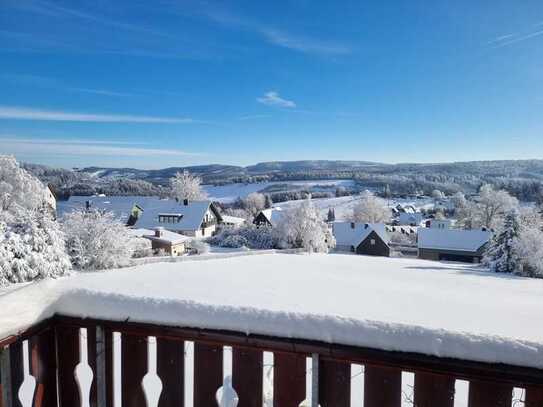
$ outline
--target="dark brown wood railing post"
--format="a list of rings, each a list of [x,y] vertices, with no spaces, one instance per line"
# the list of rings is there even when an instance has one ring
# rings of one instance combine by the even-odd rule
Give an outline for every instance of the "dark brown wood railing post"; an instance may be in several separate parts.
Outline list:
[[[56,329],[56,339],[58,366],[59,396],[60,407],[65,407],[80,406],[81,404],[79,389],[75,376],[75,368],[80,362],[80,341],[79,328],[70,326],[58,326]]]
[[[33,402],[33,407],[57,407],[56,352],[55,333],[55,329],[49,329],[41,333],[30,338],[29,343],[31,351],[30,364],[30,373],[36,378],[36,387]]]
[[[88,327],[87,333],[88,362],[94,373],[91,387],[90,402],[90,407],[113,407],[113,333],[104,329],[101,325],[94,327]]]
[[[364,372],[364,407],[401,407],[401,371],[398,369],[383,367],[379,367],[366,365]]]
[[[511,407],[513,386],[511,385],[491,382],[475,381],[470,381],[469,388],[469,401],[468,403],[469,407]]]
[[[196,342],[194,344],[194,406],[203,407],[217,407],[216,394],[218,388],[222,386],[223,380],[223,347]]]
[[[146,407],[147,403],[142,383],[143,378],[148,371],[148,350],[147,337],[143,336],[121,333],[121,366],[122,376],[121,380],[122,398],[122,405],[133,407]]]
[[[540,387],[526,387],[525,407],[543,407],[543,385]]]
[[[232,351],[232,385],[238,394],[239,400],[238,407],[262,407],[263,370],[263,352],[259,350],[253,350],[245,348],[240,348],[234,347]]]
[[[333,360],[321,359],[319,363],[319,404],[323,407],[350,407],[351,374],[351,364]]]
[[[416,372],[415,374],[414,389],[414,405],[418,407],[432,407],[436,406],[445,407],[454,407],[455,379],[452,377],[444,375],[438,375],[430,373]]]
[[[22,341],[18,341],[1,350],[0,359],[0,364],[2,388],[2,394],[0,400],[1,406],[6,407],[21,407],[21,404],[18,398],[18,391],[24,379],[23,350]]]
[[[160,378],[163,386],[158,405],[158,407],[184,407],[184,342],[179,340],[173,340],[157,338],[157,374]]]
[[[273,377],[274,395],[274,407],[298,407],[301,402],[305,399],[306,391],[306,359],[305,355],[301,355],[284,353],[274,353],[274,373]]]

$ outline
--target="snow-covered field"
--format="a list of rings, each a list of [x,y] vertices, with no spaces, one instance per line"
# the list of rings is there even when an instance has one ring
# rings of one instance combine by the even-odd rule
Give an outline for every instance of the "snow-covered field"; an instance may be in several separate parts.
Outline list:
[[[337,221],[346,220],[350,217],[355,206],[360,198],[360,196],[355,195],[351,196],[312,199],[313,204],[320,210],[323,217],[325,217],[330,208],[334,209],[336,219]],[[394,207],[399,204],[406,205],[411,205],[419,210],[424,209],[431,209],[434,205],[434,201],[432,198],[416,199],[404,199],[396,198],[386,200],[387,205],[390,207]],[[292,201],[280,202],[273,204],[274,207],[280,207],[283,209],[288,209],[293,208],[301,204],[304,200],[296,200]]]
[[[208,185],[203,185],[204,189],[212,200],[223,202],[231,202],[235,200],[239,197],[244,198],[251,193],[261,191],[273,185],[282,185],[284,184],[304,188],[310,188],[318,185],[350,187],[354,185],[354,180],[312,180],[310,181],[291,181],[273,182],[251,183],[236,183],[218,186]]]
[[[178,263],[159,263],[103,272],[80,274],[54,280],[46,280],[10,290],[0,296],[0,337],[5,337],[56,313],[76,316],[158,323],[169,325],[221,329],[371,347],[388,350],[410,351],[440,356],[543,368],[543,339],[540,326],[543,303],[543,281],[487,272],[479,267],[463,264],[347,255],[264,254]],[[361,406],[363,381],[360,366],[353,365],[353,406]],[[466,382],[457,382],[457,407],[466,405]],[[407,395],[412,391],[412,374],[403,373],[403,388]],[[192,354],[189,346],[186,360],[190,366]],[[227,375],[230,361],[225,357],[225,371]],[[187,396],[191,395],[189,382]]]

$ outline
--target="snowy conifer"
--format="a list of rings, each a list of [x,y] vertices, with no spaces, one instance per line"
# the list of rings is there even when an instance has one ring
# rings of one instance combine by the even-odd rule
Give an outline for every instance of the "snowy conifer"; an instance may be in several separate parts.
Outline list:
[[[329,208],[327,216],[327,221],[330,222],[334,222],[335,220],[335,212],[333,208]]]
[[[518,252],[516,248],[517,243],[520,233],[520,223],[518,211],[514,209],[506,213],[504,221],[503,227],[492,239],[484,257],[484,263],[488,265],[490,269],[496,272],[508,272],[506,273],[518,272],[521,268],[521,260]]]

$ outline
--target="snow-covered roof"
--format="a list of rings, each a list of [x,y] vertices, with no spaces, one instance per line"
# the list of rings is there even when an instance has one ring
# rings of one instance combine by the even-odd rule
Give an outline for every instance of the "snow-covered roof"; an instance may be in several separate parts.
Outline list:
[[[273,226],[277,225],[277,224],[280,220],[284,214],[284,212],[281,207],[275,207],[273,208],[265,209],[260,212],[266,217],[266,218],[270,223]]]
[[[384,224],[376,223],[361,223],[341,222],[334,222],[332,225],[334,237],[335,237],[337,246],[350,246],[357,247],[361,242],[365,240],[372,231],[375,231],[380,238],[386,243],[390,242],[390,238],[387,232]]]
[[[140,228],[148,228],[153,229],[160,226],[166,227],[170,229],[183,231],[188,230],[197,230],[200,226],[204,218],[205,213],[210,207],[211,201],[207,200],[201,201],[189,201],[187,205],[172,199],[168,200],[158,200],[151,202],[147,202],[145,206],[142,205],[143,211],[139,218],[135,223],[135,227]],[[180,216],[179,222],[175,223],[163,223],[159,222],[159,215],[168,216]]]
[[[152,233],[147,233],[141,236],[153,241],[163,242],[169,244],[173,245],[183,243],[187,241],[191,240],[191,238],[177,233],[166,230],[161,230],[160,237],[156,236],[154,231],[149,231]]]
[[[490,231],[476,230],[447,229],[427,228],[419,228],[418,233],[418,248],[427,249],[434,249],[475,252],[491,239],[492,234]]]
[[[223,222],[228,224],[239,225],[245,223],[245,219],[243,218],[227,215],[222,215]]]
[[[175,263],[157,263],[99,273],[83,273],[55,280],[46,280],[0,295],[0,338],[13,334],[56,313],[119,321],[130,321],[175,326],[224,330],[311,340],[396,351],[415,352],[439,356],[543,368],[543,338],[541,334],[541,310],[543,306],[543,280],[497,275],[475,266],[414,259],[343,255],[267,254],[233,258]]]
[[[61,217],[65,214],[71,212],[72,210],[85,209],[87,200],[90,203],[92,209],[105,210],[113,212],[115,216],[125,222],[127,221],[135,204],[144,207],[148,202],[159,201],[159,197],[131,196],[72,196],[66,201],[59,200],[57,203],[57,208],[58,216]]]

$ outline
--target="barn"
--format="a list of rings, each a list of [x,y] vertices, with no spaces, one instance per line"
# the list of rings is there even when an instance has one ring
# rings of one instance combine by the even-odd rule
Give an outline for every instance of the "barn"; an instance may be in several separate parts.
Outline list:
[[[484,230],[440,229],[436,228],[419,228],[418,235],[418,243],[419,259],[454,261],[474,263],[479,263],[483,257],[484,251],[491,238],[492,234],[490,231]]]
[[[349,251],[364,255],[383,256],[390,257],[390,249],[389,245],[390,239],[384,224],[370,223],[340,222],[334,222],[332,226],[334,236],[336,240],[336,250],[341,251]]]

